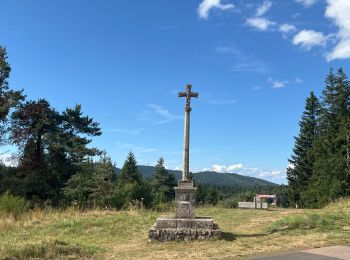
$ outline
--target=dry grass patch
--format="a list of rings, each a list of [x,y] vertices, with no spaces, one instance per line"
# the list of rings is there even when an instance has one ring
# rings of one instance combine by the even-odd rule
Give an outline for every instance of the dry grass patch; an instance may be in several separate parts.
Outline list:
[[[222,239],[210,241],[174,242],[163,243],[159,242],[148,243],[148,229],[152,226],[159,215],[168,214],[149,211],[94,211],[80,212],[71,210],[63,211],[39,211],[29,212],[17,220],[9,218],[0,217],[0,256],[9,259],[45,258],[50,259],[84,258],[89,259],[177,259],[183,258],[206,259],[230,259],[234,258],[241,259],[251,256],[267,255],[296,250],[338,244],[345,244],[350,243],[349,225],[350,202],[345,200],[321,210],[288,210],[278,209],[273,211],[228,209],[220,208],[198,208],[197,214],[203,216],[212,216],[219,225],[223,233]]]

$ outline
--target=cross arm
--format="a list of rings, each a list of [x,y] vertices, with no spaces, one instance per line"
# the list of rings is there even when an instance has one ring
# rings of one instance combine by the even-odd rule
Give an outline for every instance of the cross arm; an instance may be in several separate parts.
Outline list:
[[[178,95],[178,97],[186,97],[186,92],[179,92]]]
[[[196,92],[191,92],[190,95],[192,97],[198,98],[198,95],[200,95]]]

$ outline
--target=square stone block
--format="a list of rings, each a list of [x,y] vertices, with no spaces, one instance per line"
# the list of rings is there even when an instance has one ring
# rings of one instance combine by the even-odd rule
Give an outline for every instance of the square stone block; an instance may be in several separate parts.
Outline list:
[[[213,219],[209,218],[210,219],[204,219],[198,218],[197,220],[197,218],[193,220],[192,228],[199,229],[213,229]]]
[[[177,228],[192,228],[193,221],[191,220],[193,219],[178,219],[176,220],[177,224]]]
[[[156,228],[160,229],[161,228],[176,228],[177,226],[177,220],[174,218],[158,218],[156,221]]]
[[[191,180],[181,180],[179,181],[178,182],[178,187],[181,188],[193,188],[193,181]]]

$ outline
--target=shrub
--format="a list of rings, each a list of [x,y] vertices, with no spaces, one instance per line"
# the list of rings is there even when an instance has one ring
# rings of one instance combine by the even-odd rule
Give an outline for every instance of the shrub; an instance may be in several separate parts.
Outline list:
[[[0,196],[0,213],[3,214],[7,215],[11,215],[15,218],[16,218],[26,211],[27,207],[27,203],[25,199],[24,198],[12,195],[7,192]]]
[[[225,199],[219,202],[219,205],[225,208],[238,208],[238,199],[236,198],[227,198],[229,199]]]
[[[296,215],[288,216],[282,219],[276,221],[272,223],[269,227],[269,231],[274,232],[286,230],[305,230],[309,229],[326,230],[340,230],[343,226],[347,226],[350,218],[348,214],[342,211],[337,211],[333,212],[319,213],[314,213],[303,215]]]

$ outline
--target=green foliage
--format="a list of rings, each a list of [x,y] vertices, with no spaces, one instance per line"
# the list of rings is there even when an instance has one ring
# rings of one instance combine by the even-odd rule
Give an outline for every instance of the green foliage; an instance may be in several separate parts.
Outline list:
[[[91,248],[85,248],[78,245],[70,244],[64,241],[60,240],[55,240],[51,241],[43,241],[40,243],[34,243],[26,244],[23,246],[10,247],[6,249],[6,253],[4,254],[11,256],[11,258],[20,259],[45,259],[60,258],[64,257],[65,258],[69,258],[73,257],[74,258],[78,257],[79,258],[91,256],[97,251]]]
[[[349,224],[350,217],[349,214],[341,210],[333,212],[317,213],[310,213],[303,215],[296,215],[288,216],[282,219],[276,221],[271,224],[268,229],[269,231],[273,232],[289,230],[301,230],[316,229],[320,231],[333,230],[341,230]]]
[[[114,172],[114,165],[113,165],[110,157],[103,153],[98,162],[95,163],[90,160],[82,164],[79,171],[70,178],[66,183],[66,185],[63,189],[64,194],[69,203],[77,204],[80,209],[93,208],[111,208],[116,195],[116,178]]]
[[[0,195],[0,214],[11,215],[16,218],[18,217],[26,211],[27,207],[27,203],[25,199],[24,198],[12,195],[8,192],[4,193],[5,194]]]
[[[100,129],[96,123],[90,118],[82,115],[80,104],[76,106],[72,109],[68,107],[64,112],[60,113],[50,106],[49,102],[43,98],[36,101],[28,101],[19,105],[12,114],[10,128],[10,141],[17,146],[21,154],[18,168],[16,174],[7,179],[11,192],[25,197],[30,200],[37,198],[39,203],[43,203],[47,201],[57,205],[62,198],[62,189],[70,177],[75,174],[82,171],[82,166],[88,157],[99,155],[100,151],[95,148],[91,148],[87,147],[91,140],[86,136],[97,136],[101,134]],[[14,184],[19,184],[17,188]]]
[[[175,187],[177,183],[176,178],[174,174],[166,170],[164,164],[164,159],[161,157],[158,161],[153,174],[152,191],[153,189],[154,202],[153,202],[156,209],[161,209],[161,210],[166,207],[166,204],[173,200],[174,200],[175,196],[174,187]]]
[[[295,138],[295,146],[293,150],[293,154],[289,162],[292,166],[287,169],[287,177],[289,185],[289,190],[290,200],[299,207],[303,207],[305,203],[303,193],[308,187],[310,179],[313,175],[315,156],[313,149],[318,133],[318,123],[320,111],[320,103],[312,91],[306,101],[305,111],[299,124],[300,128],[299,136]]]
[[[136,160],[134,154],[131,152],[129,152],[126,161],[125,161],[118,179],[119,184],[122,185],[128,183],[136,183],[140,184],[142,181],[142,176],[139,170],[138,169]]]
[[[23,99],[24,101],[23,91],[19,91],[9,90],[8,79],[10,76],[11,69],[10,65],[7,61],[8,56],[7,55],[6,48],[0,46],[0,144],[6,141],[5,138],[8,131],[7,127],[8,117],[11,109],[16,107]]]
[[[218,205],[224,208],[238,208],[238,202],[239,202],[238,198],[234,197],[236,198],[228,198],[221,201],[220,201]]]
[[[152,202],[151,188],[149,183],[144,180],[141,174],[138,169],[136,160],[134,154],[130,151],[120,173],[117,180],[117,195],[114,201],[117,208],[125,208],[131,205],[140,203],[146,206],[150,206]]]
[[[350,195],[350,100],[350,84],[343,70],[339,69],[336,75],[331,70],[325,81],[325,88],[321,96],[320,109],[316,98],[313,94],[307,99],[307,105],[300,124],[300,133],[298,138],[297,136],[293,155],[290,161],[295,168],[289,168],[287,173],[288,177],[291,201],[296,204],[302,207],[315,208],[320,208],[340,197],[345,197]]]

